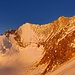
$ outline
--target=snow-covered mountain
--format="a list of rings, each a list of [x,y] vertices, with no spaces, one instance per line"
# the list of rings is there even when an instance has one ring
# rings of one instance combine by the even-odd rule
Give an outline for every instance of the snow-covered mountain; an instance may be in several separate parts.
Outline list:
[[[75,75],[75,72],[74,73],[75,68],[74,67],[72,71],[72,67],[75,66],[75,58],[74,60],[75,54],[75,16],[69,18],[67,17],[62,16],[58,18],[59,19],[54,21],[54,22],[42,25],[26,23],[21,26],[16,30],[11,30],[13,29],[8,30],[2,35],[0,35],[0,75],[72,75],[70,74]],[[68,71],[69,69],[70,73],[68,74],[67,70]],[[73,72],[74,74],[72,74]]]

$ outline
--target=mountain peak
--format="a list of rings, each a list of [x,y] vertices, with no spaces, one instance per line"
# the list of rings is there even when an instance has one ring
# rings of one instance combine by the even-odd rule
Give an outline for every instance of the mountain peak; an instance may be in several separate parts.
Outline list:
[[[70,69],[72,67],[71,65],[73,65],[75,66],[73,63],[75,63],[71,60],[73,59],[75,60],[75,28],[75,16],[71,17],[66,17],[62,16],[55,20],[51,23],[41,25],[37,24],[26,23],[21,26],[16,30],[11,29],[6,31],[7,32],[3,33],[5,34],[0,36],[0,65],[1,63],[0,70],[1,70],[0,73],[2,75],[8,74],[9,75],[37,75],[35,74],[40,75],[63,75],[65,69],[66,67],[66,70]],[[9,69],[9,74],[7,73]],[[70,65],[68,63],[72,64]],[[63,67],[64,65],[65,67]]]

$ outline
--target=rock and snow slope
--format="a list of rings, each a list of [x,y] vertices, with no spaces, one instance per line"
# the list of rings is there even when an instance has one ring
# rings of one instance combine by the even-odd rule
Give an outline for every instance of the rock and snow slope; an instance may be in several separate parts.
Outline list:
[[[28,23],[24,24],[21,26],[15,31],[11,29],[7,31],[2,35],[0,35],[0,75],[70,75],[73,73],[72,75],[74,75],[75,75],[75,72],[74,72],[75,68],[71,69],[74,66],[75,62],[74,64],[75,58],[74,60],[75,54],[75,17],[73,17],[67,18],[62,16],[53,22],[48,24],[42,25],[37,25]],[[71,72],[68,74],[67,70],[68,70]]]

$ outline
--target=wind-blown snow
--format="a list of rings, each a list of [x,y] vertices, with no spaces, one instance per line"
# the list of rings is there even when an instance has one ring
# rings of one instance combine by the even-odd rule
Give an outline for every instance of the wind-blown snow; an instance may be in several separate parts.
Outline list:
[[[18,32],[21,37],[22,42],[25,42],[23,43],[28,42],[33,42],[26,47],[22,47],[17,44],[17,42],[14,37],[16,36],[13,34],[9,34],[9,36],[3,35],[0,36],[0,75],[26,75],[27,73],[27,75],[31,75],[31,73],[29,74],[29,71],[27,70],[30,70],[32,66],[40,61],[44,54],[43,51],[44,50],[43,46],[38,47],[37,45],[33,40],[37,40],[35,39],[32,40],[31,37],[32,38],[36,38],[33,36],[37,35],[31,30],[30,30],[29,26],[28,29],[29,27],[28,31],[25,32],[25,28],[26,30],[28,25],[24,27],[23,25],[21,28],[22,29],[18,30]],[[31,34],[28,32],[29,30],[31,33]],[[20,33],[20,30],[23,31]],[[29,34],[26,34],[27,33]]]

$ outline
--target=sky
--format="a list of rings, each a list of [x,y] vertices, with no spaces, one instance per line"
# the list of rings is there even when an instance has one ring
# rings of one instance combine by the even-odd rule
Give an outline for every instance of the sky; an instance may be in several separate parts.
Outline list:
[[[27,22],[35,24],[44,24],[49,23],[55,20],[59,17],[62,16],[71,17],[75,15],[75,0],[0,0],[0,34],[4,33],[5,31],[11,29],[9,28],[16,29],[23,24]]]

